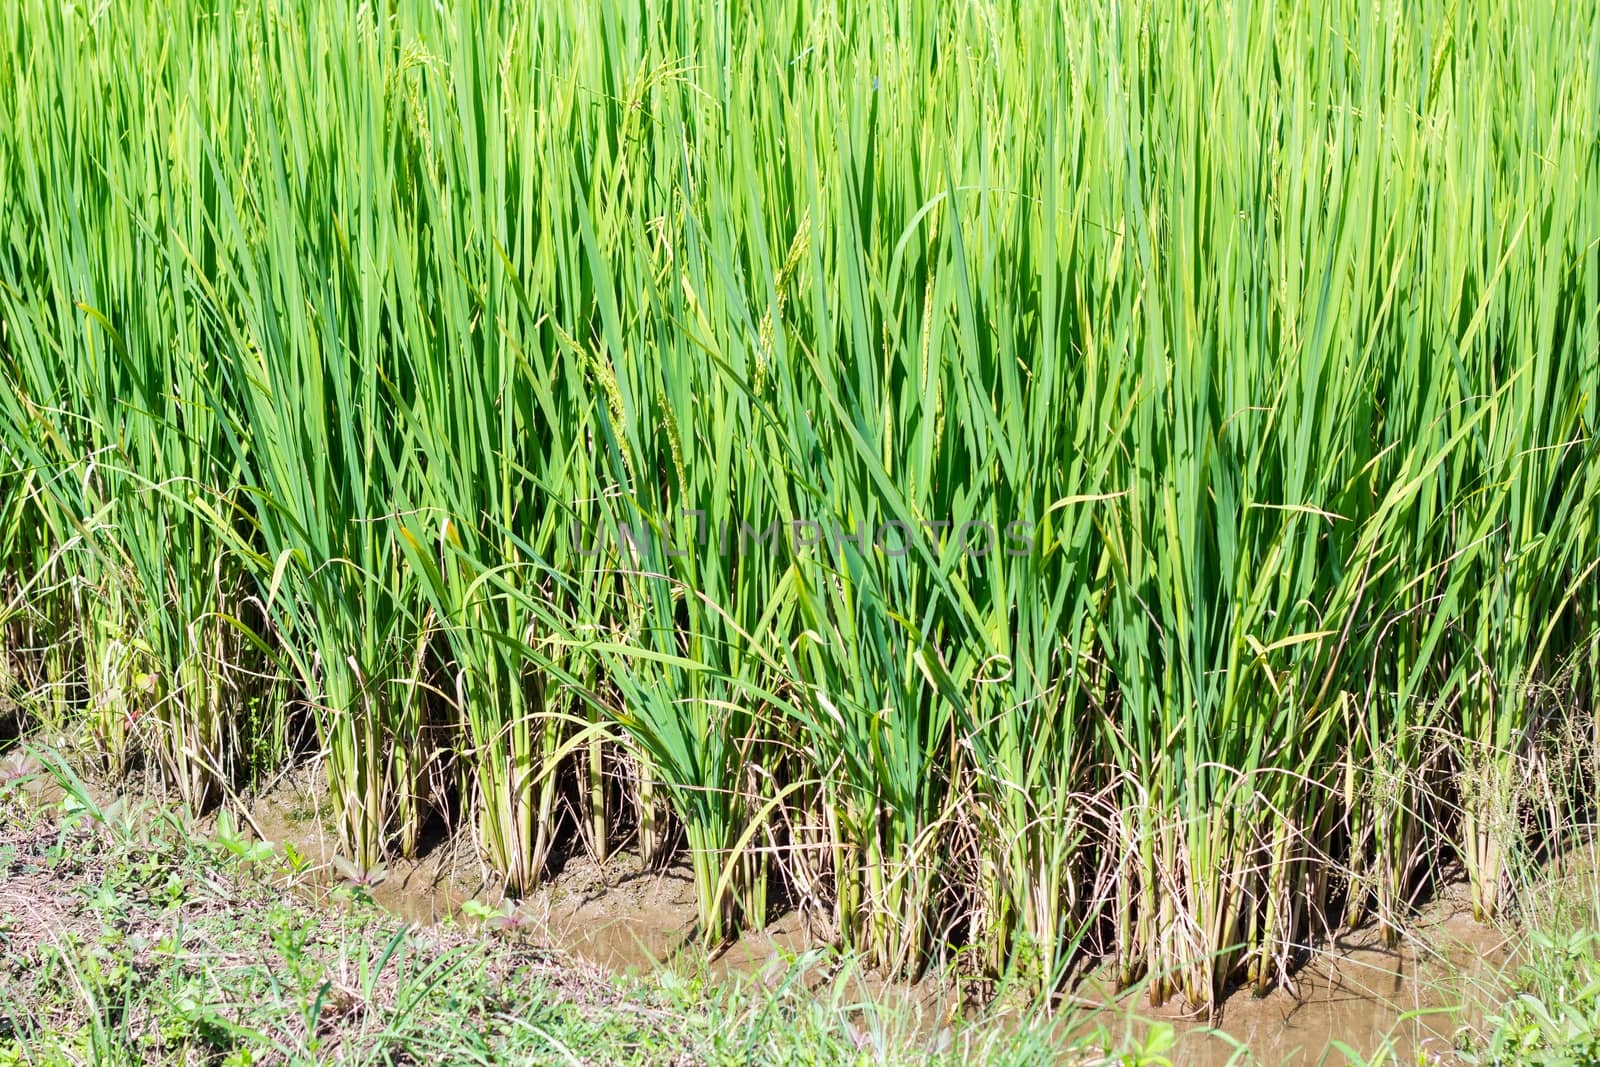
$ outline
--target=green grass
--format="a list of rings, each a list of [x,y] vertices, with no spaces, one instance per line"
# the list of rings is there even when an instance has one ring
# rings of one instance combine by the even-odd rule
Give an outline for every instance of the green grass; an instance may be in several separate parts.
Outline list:
[[[515,14],[482,2],[130,4],[105,9],[23,0],[1,12],[0,325],[0,598],[21,612],[2,633],[43,728],[88,736],[112,770],[153,766],[197,809],[313,745],[329,780],[342,847],[358,867],[417,850],[433,826],[464,827],[514,888],[535,884],[567,850],[689,852],[708,945],[796,903],[870,963],[910,975],[953,958],[1052,988],[1089,956],[1113,956],[1123,980],[1212,1007],[1237,983],[1275,984],[1330,922],[1400,924],[1440,870],[1459,858],[1483,919],[1506,913],[1518,851],[1541,846],[1521,785],[1549,736],[1589,733],[1600,662],[1600,16],[1507,4],[1162,5],[928,4],[545,7]],[[974,556],[957,535],[1021,522],[1028,535]],[[738,530],[819,524],[740,553]]]
[[[1496,987],[1479,995],[1488,1010],[1462,1043],[1468,1052],[1468,1062],[1493,1067],[1515,1064],[1574,1067],[1600,1063],[1600,856],[1592,818],[1584,819],[1593,772],[1553,759],[1538,769],[1546,824],[1555,827],[1556,844],[1549,857],[1513,859],[1513,884],[1516,889],[1516,952]]]
[[[1529,960],[1518,971],[1515,995],[1488,1019],[1483,1037],[1469,1054],[1469,1062],[1487,1065],[1523,1064],[1556,1067],[1585,1067],[1600,1062],[1600,1004],[1596,1004],[1600,991],[1600,938],[1591,927],[1560,936],[1536,932],[1530,940]]]
[[[23,792],[23,777],[0,783],[0,863],[6,907],[0,925],[0,1063],[19,1066],[203,1062],[225,1064],[573,1064],[826,1064],[1107,1062],[1105,1029],[1068,1041],[1066,1020],[939,1020],[867,995],[850,982],[850,961],[811,955],[772,964],[760,974],[714,984],[692,970],[664,971],[642,979],[617,979],[522,942],[517,934],[486,935],[469,924],[419,928],[396,922],[356,887],[321,887],[283,852],[218,825],[208,832],[171,808],[120,800],[100,805],[69,773],[64,799],[47,805]],[[1127,1042],[1128,1062],[1163,1062],[1139,1046]]]

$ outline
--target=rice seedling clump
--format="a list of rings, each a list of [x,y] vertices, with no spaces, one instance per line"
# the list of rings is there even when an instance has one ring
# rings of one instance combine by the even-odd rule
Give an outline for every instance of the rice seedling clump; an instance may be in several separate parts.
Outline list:
[[[154,772],[196,810],[294,760],[319,759],[343,852],[363,869],[418,850],[437,826],[465,833],[515,892],[539,883],[574,849],[692,866],[701,938],[715,945],[793,905],[826,935],[905,975],[950,958],[1051,986],[1091,958],[1197,1006],[1286,977],[1306,943],[1346,923],[1399,924],[1458,865],[1484,920],[1514,907],[1509,869],[1552,845],[1520,798],[1525,766],[1550,736],[1594,738],[1600,630],[1600,10],[1505,3],[1166,4],[504,5],[467,0],[79,4],[18,0],[1,10],[0,285],[0,716],[85,740],[106,773]]]

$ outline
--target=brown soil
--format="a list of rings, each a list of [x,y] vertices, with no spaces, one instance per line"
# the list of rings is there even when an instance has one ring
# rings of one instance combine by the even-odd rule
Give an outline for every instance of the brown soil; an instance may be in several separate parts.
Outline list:
[[[1458,893],[1447,893],[1413,923],[1398,948],[1386,948],[1373,929],[1342,934],[1295,974],[1292,988],[1277,988],[1261,998],[1242,991],[1229,998],[1215,1027],[1170,1007],[1154,1010],[1140,996],[1097,994],[1091,980],[1078,993],[1079,998],[1098,1005],[1091,1026],[1140,1032],[1154,1019],[1171,1023],[1180,1034],[1173,1062],[1201,1067],[1238,1063],[1342,1065],[1347,1058],[1331,1046],[1337,1041],[1366,1056],[1387,1046],[1401,1063],[1451,1063],[1455,1035],[1511,955],[1500,934],[1474,922]],[[510,921],[529,942],[613,972],[640,972],[681,962],[706,966],[713,977],[761,972],[810,948],[801,923],[792,913],[709,959],[692,944],[695,904],[691,874],[683,864],[660,871],[643,870],[637,856],[626,852],[601,865],[577,856],[552,881],[518,904]],[[458,914],[467,900],[498,908],[504,903],[496,883],[458,836],[416,861],[394,862],[372,894],[380,905],[421,925]],[[289,842],[330,873],[335,847],[317,805],[322,794],[309,775],[287,781],[249,806],[250,821],[268,841]],[[931,979],[912,986],[860,978],[862,994],[906,1007],[933,1023],[960,1010],[958,995]]]
[[[681,861],[658,871],[645,868],[636,852],[619,852],[602,865],[581,854],[566,860],[557,876],[524,899],[507,903],[500,881],[477,859],[464,835],[456,835],[417,859],[389,862],[381,882],[367,890],[376,902],[398,916],[423,925],[461,916],[468,901],[495,909],[511,908],[511,917],[489,924],[514,928],[521,942],[614,973],[642,974],[666,965],[704,970],[712,980],[789,972],[789,963],[810,948],[820,947],[793,911],[709,956],[695,938],[696,905],[692,871]],[[313,774],[303,771],[285,777],[271,791],[248,802],[244,822],[266,841],[292,844],[329,883],[340,880],[333,863],[338,844],[331,833],[324,789]],[[886,981],[872,974],[851,974],[843,984],[848,995],[872,1002],[889,1001],[935,1027],[962,1011],[958,994],[932,978],[913,984]],[[814,980],[842,978],[818,969]]]
[[[1476,923],[1456,893],[1435,902],[1413,922],[1398,947],[1388,948],[1374,929],[1361,929],[1338,937],[1294,975],[1293,988],[1278,987],[1259,998],[1244,990],[1227,999],[1217,1026],[1227,1037],[1218,1036],[1201,1020],[1186,1019],[1170,1009],[1156,1013],[1146,1003],[1133,1006],[1136,1011],[1175,1023],[1181,1033],[1175,1062],[1205,1067],[1242,1062],[1288,1067],[1355,1063],[1334,1045],[1337,1041],[1364,1058],[1388,1048],[1398,1064],[1457,1063],[1454,1051],[1457,1030],[1476,1021],[1476,1014],[1510,956],[1509,947],[1500,933]],[[1235,1058],[1239,1045],[1251,1051],[1251,1060]]]

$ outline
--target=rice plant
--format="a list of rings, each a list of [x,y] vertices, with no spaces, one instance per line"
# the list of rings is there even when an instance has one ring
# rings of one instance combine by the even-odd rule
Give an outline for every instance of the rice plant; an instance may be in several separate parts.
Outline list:
[[[0,15],[0,85],[17,104],[0,125],[0,592],[26,612],[8,655],[122,768],[148,758],[198,807],[230,781],[272,685],[313,725],[344,848],[361,867],[419,847],[429,822],[459,820],[512,888],[537,884],[573,849],[688,862],[704,940],[717,944],[794,903],[884,969],[911,974],[966,950],[984,968],[1058,985],[1091,956],[1199,1007],[1282,980],[1319,930],[1375,919],[1392,935],[1458,857],[1481,918],[1508,907],[1508,858],[1529,845],[1518,780],[1545,735],[1589,730],[1600,667],[1600,17],[1507,4],[1163,5],[759,4],[723,11],[676,3],[511,10],[483,2],[131,4],[112,12],[23,0]]]

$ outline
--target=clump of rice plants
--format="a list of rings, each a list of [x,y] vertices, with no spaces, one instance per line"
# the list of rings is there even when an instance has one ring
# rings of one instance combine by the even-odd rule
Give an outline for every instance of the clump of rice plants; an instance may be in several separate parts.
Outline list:
[[[1112,957],[1123,980],[1212,1007],[1236,984],[1273,985],[1320,930],[1373,918],[1390,930],[1457,858],[1481,918],[1503,914],[1526,822],[1520,782],[1539,736],[1589,732],[1600,663],[1600,16],[1487,5],[1165,6],[797,5],[500,8],[479,2],[130,4],[105,12],[25,0],[1,15],[0,285],[0,585],[35,636],[3,629],[32,694],[98,741],[113,770],[152,760],[192,806],[211,804],[247,764],[290,759],[286,721],[311,723],[346,853],[361,867],[418,847],[433,820],[469,826],[485,861],[517,888],[537,883],[572,849],[687,854],[704,938],[718,943],[794,901],[876,965],[913,974],[964,946],[988,969],[1058,984],[1087,956]],[[250,742],[263,700],[278,705],[268,746]]]

